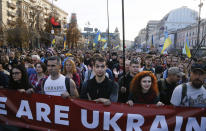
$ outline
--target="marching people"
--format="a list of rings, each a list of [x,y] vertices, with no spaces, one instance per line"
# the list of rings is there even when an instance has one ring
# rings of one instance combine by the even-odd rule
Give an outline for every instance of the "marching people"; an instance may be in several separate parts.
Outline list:
[[[42,92],[47,95],[63,96],[61,97],[66,98],[70,97],[75,98],[79,97],[79,96],[75,83],[72,79],[66,77],[60,73],[61,69],[61,61],[59,57],[57,56],[52,56],[47,59],[47,68],[49,75],[47,79],[45,79],[42,83],[42,87],[43,91]]]
[[[145,66],[139,71],[150,71],[154,73],[155,73],[155,68],[152,67],[152,57],[153,56],[149,55],[145,57]]]
[[[176,87],[173,92],[170,102],[175,106],[179,106],[194,107],[206,107],[206,90],[204,86],[203,86],[206,76],[206,67],[205,63],[203,64],[194,63],[191,67],[190,77],[190,81],[186,83],[184,83]]]
[[[63,74],[67,77],[71,79],[75,82],[76,85],[78,90],[79,90],[80,86],[80,77],[78,73],[77,72],[76,66],[73,60],[67,59],[64,64]]]
[[[129,93],[130,82],[131,82],[134,76],[138,73],[139,73],[140,65],[140,64],[138,60],[132,59],[134,60],[131,60],[129,68],[129,72],[127,73],[125,77],[125,82],[124,80],[124,76],[121,77],[118,82],[120,90],[119,88],[118,101],[118,102],[125,103],[128,101]]]
[[[112,101],[113,102],[117,102],[118,96],[118,85],[113,81],[107,78],[105,74],[106,74],[106,60],[101,56],[94,58],[94,65],[93,69],[95,73],[95,76],[91,79],[87,81],[84,84],[81,91],[80,98],[83,99],[92,100],[98,102],[104,103],[106,105],[110,105]]]
[[[34,74],[30,75],[29,80],[33,87],[34,87],[35,91],[35,92],[39,93],[41,91],[41,87],[40,89],[43,80],[47,78],[48,77],[46,73],[47,69],[46,65],[44,63],[40,62],[39,62],[35,64],[35,67],[37,74]]]
[[[133,106],[135,104],[153,104],[162,105],[164,104],[159,101],[159,93],[157,84],[157,80],[154,74],[150,71],[142,71],[135,76],[131,82],[130,87],[130,94],[127,103],[128,104],[131,106]]]
[[[28,75],[26,69],[23,65],[19,64],[21,65],[14,65],[12,68],[10,75],[10,77],[8,89],[16,90],[20,92],[23,92],[30,91],[28,90],[33,88],[31,84],[30,85]]]
[[[178,84],[178,82],[182,79],[180,78],[184,75],[178,67],[170,67],[168,70],[168,77],[165,79],[161,78],[163,79],[158,80],[158,87],[160,94],[160,101],[166,105],[170,105],[171,104],[170,101],[173,91]]]

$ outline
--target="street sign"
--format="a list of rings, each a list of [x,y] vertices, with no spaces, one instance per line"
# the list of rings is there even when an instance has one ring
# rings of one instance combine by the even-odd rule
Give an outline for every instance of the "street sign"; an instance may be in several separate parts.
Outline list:
[[[84,31],[91,32],[93,32],[93,28],[85,27],[84,26]]]
[[[51,34],[54,34],[54,30],[51,30]]]

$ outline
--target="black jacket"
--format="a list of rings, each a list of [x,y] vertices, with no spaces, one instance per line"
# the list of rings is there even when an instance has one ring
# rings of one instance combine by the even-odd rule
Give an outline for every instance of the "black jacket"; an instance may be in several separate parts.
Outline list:
[[[125,87],[123,84],[123,82],[124,76],[121,77],[118,82],[119,86],[118,101],[118,102],[125,103],[128,101],[129,93],[130,82],[131,82],[133,78],[130,74],[129,72],[127,75],[126,73],[125,80]],[[126,86],[126,93],[122,93],[121,91],[121,87],[124,86],[125,88]]]
[[[94,78],[89,80],[85,83],[83,85],[80,96],[81,99],[94,100],[99,98],[103,98],[110,99],[111,102],[117,102],[118,94],[118,85],[113,81],[112,81],[106,77],[105,76],[105,80],[101,83],[97,83],[95,77]]]

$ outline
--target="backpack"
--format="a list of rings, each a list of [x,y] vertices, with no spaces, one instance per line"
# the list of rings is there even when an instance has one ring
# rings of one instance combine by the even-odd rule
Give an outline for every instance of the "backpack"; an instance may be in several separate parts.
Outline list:
[[[183,100],[187,94],[186,95],[187,91],[187,87],[186,83],[183,83],[182,86],[182,91],[181,102],[182,105],[183,101]],[[165,79],[160,79],[161,83],[161,88],[162,86],[161,90],[165,90],[166,88],[166,84]]]
[[[65,82],[66,88],[69,94],[70,94],[70,78],[65,77]],[[44,86],[47,79],[47,78],[43,80],[42,84],[41,88],[42,86],[42,91],[44,95]]]
[[[182,86],[182,93],[181,100],[181,104],[183,104],[183,100],[187,94],[187,87],[186,83],[183,83]]]

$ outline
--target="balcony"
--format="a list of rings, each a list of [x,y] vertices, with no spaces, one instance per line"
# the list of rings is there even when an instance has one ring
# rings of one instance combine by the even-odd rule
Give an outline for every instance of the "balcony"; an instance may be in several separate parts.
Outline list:
[[[8,18],[7,23],[9,25],[13,26],[17,23],[13,20],[9,20]]]
[[[16,15],[16,13],[9,11],[7,11],[8,16],[15,17]]]
[[[8,7],[12,9],[16,9],[16,5],[13,3],[8,1],[7,3]]]

